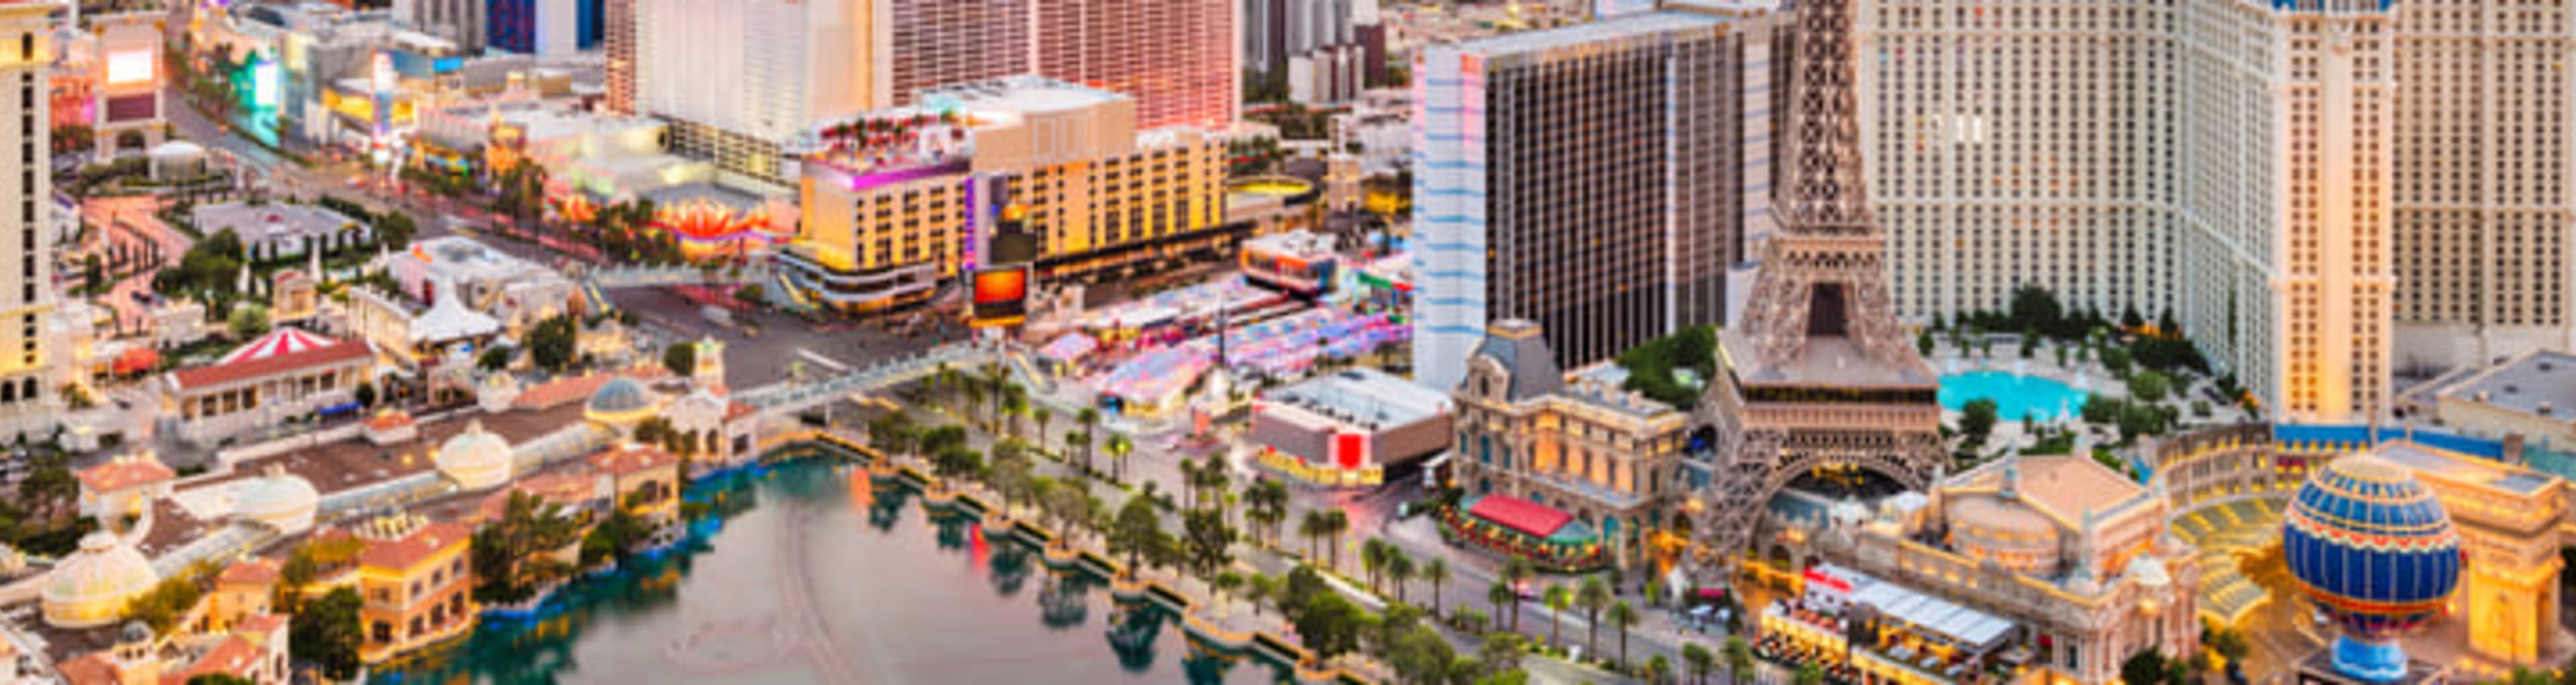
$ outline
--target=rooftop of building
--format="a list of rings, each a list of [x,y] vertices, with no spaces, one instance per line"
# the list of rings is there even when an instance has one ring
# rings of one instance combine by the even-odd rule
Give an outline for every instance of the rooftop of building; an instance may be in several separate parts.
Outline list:
[[[2512,412],[2556,420],[2576,419],[2576,354],[2552,350],[2535,350],[2450,381],[2435,391],[2439,397],[2477,403]]]
[[[1963,474],[1951,482],[1951,486],[2002,491],[2008,475],[2014,482],[2010,488],[2015,500],[2026,503],[2060,521],[2079,524],[2089,516],[2107,516],[2124,510],[2135,502],[2151,498],[2148,491],[2138,483],[2086,456],[2067,455],[2037,456],[2012,457],[1995,461]]]
[[[1733,370],[1739,382],[1752,385],[1799,385],[1812,384],[1851,388],[1934,386],[1938,382],[1930,367],[1917,359],[1911,364],[1890,363],[1872,357],[1853,341],[1841,337],[1811,336],[1807,338],[1798,356],[1784,365],[1760,363],[1751,353],[1753,342],[1741,328],[1728,328],[1719,333],[1721,357]]]
[[[1035,75],[1019,75],[923,89],[915,96],[920,108],[934,112],[953,107],[971,110],[1029,114],[1072,111],[1131,98],[1125,94]]]
[[[435,448],[466,429],[470,421],[451,418],[418,425],[417,434],[411,440],[379,446],[360,438],[341,440],[274,456],[248,460],[236,465],[232,473],[191,487],[261,476],[272,464],[309,481],[321,494],[328,495],[434,469],[432,457]],[[485,431],[496,434],[513,444],[523,444],[581,421],[579,405],[565,405],[539,410],[477,415]]]
[[[1580,47],[1607,41],[1645,37],[1668,32],[1706,28],[1732,23],[1734,18],[1701,12],[1662,10],[1627,15],[1614,18],[1542,30],[1524,31],[1460,42],[1446,47],[1468,54],[1490,57],[1526,54]]]
[[[1317,410],[1337,420],[1378,427],[1400,426],[1448,412],[1451,400],[1443,394],[1423,388],[1409,381],[1373,369],[1354,368],[1267,391],[1262,397],[1265,402]]]
[[[1334,236],[1301,230],[1263,235],[1244,241],[1242,249],[1248,251],[1256,250],[1305,257],[1325,258],[1334,256]]]
[[[1632,417],[1642,418],[1675,411],[1673,406],[1646,397],[1640,393],[1626,389],[1625,383],[1630,371],[1613,363],[1604,362],[1580,368],[1568,375],[1568,382],[1555,393],[1589,407],[1607,410]]]
[[[2560,479],[2553,475],[2408,441],[2393,441],[2378,445],[2372,454],[2386,461],[2436,478],[2493,488],[2517,495],[2537,494]]]
[[[506,253],[469,238],[458,236],[441,236],[416,241],[410,250],[398,254],[423,264],[429,272],[461,280],[498,280],[539,274],[558,275],[551,269]]]

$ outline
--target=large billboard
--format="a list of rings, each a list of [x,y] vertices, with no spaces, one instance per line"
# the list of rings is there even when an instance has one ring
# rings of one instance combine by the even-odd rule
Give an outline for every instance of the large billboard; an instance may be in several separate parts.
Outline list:
[[[989,267],[974,272],[971,277],[972,291],[970,314],[972,325],[979,327],[1013,326],[1022,323],[1026,316],[1031,265],[1024,264],[1015,266]]]
[[[105,83],[112,86],[149,83],[154,79],[157,57],[151,49],[130,49],[115,52],[107,55]]]

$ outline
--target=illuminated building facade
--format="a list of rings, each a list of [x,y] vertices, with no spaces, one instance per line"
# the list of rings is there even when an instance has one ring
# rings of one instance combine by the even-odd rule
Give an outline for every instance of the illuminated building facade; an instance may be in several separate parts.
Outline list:
[[[1202,130],[1178,127],[1139,131],[1132,97],[1038,77],[1014,77],[924,91],[921,105],[884,110],[812,126],[790,146],[802,156],[800,237],[782,253],[792,282],[830,308],[860,310],[907,304],[926,294],[935,282],[981,265],[973,252],[999,228],[1006,206],[1019,214],[1021,225],[1038,238],[1037,270],[1044,276],[1085,275],[1187,254],[1210,253],[1223,243],[1223,144]]]
[[[2407,38],[2417,18],[2456,23],[2468,10],[2366,0],[2193,0],[2164,4],[2105,2],[1994,6],[1961,13],[1953,2],[1884,0],[1866,5],[1860,20],[1868,54],[1860,60],[1875,207],[1888,226],[1898,311],[1920,322],[2003,308],[2016,286],[2037,285],[2055,291],[2068,306],[2116,317],[2131,309],[2150,319],[2168,311],[2219,368],[2239,377],[2268,411],[2293,420],[2348,422],[2386,412],[2399,254],[2420,264],[2434,253],[2407,247],[2392,193],[2399,170],[2461,143],[2416,130],[2400,137],[2400,113],[2417,106],[2409,80],[2459,63],[2400,51],[2409,39],[2444,44],[2467,33],[2442,29]],[[2444,183],[2439,203],[2486,203],[2473,184]],[[2494,260],[2441,260],[2443,268],[2489,272]],[[2448,285],[2408,279],[2408,290],[2443,299]],[[2408,114],[2465,123],[2482,119],[2429,103],[2442,114]],[[2441,78],[2422,84],[2431,90],[2469,81]],[[2448,240],[2483,240],[2461,230]],[[2561,8],[2553,30],[2568,31]]]
[[[90,125],[95,132],[94,148],[100,163],[113,160],[119,148],[118,139],[129,132],[142,136],[145,149],[159,145],[164,137],[163,91],[161,78],[163,33],[158,24],[166,18],[157,14],[141,13],[88,18],[95,30],[93,67],[98,70]]]
[[[1451,460],[1452,483],[1471,496],[1503,494],[1562,511],[1594,530],[1608,546],[1610,563],[1624,567],[1646,560],[1648,531],[1659,529],[1684,489],[1676,470],[1690,422],[1688,414],[1620,388],[1615,366],[1596,366],[1568,376],[1560,372],[1543,331],[1527,320],[1496,321],[1468,364],[1465,380],[1450,393],[1455,404],[1457,440]]]
[[[431,523],[417,516],[397,515],[365,522],[354,532],[363,545],[358,558],[358,589],[363,600],[359,617],[364,634],[359,649],[360,659],[369,664],[381,663],[472,631],[479,606],[471,599],[472,573],[469,566],[472,530],[456,523]]]
[[[0,270],[0,324],[0,434],[35,440],[51,433],[63,408],[54,390],[62,351],[51,349],[41,325],[58,304],[52,285],[57,243],[47,238],[48,212],[53,211],[50,132],[46,112],[50,105],[44,86],[50,83],[50,63],[55,52],[55,39],[48,13],[56,7],[54,3],[32,2],[0,6],[0,37],[11,37],[0,50],[0,77],[18,83],[17,93],[0,112],[11,113],[21,122],[0,136],[0,146],[15,151],[4,158],[15,160],[15,173],[0,173],[0,200],[16,211],[0,211],[0,236],[15,236],[0,239],[0,263],[15,263],[21,268]]]
[[[2466,622],[2465,631],[2435,631],[2464,638],[2462,664],[2500,673],[2517,666],[2544,667],[2561,662],[2569,635],[2561,624],[2560,583],[2564,562],[2558,552],[2576,531],[2571,501],[2576,495],[2564,477],[2522,465],[2517,447],[2441,434],[2348,427],[2267,426],[2257,424],[2178,435],[2158,445],[2155,471],[2176,510],[2216,507],[2235,502],[2262,502],[2275,511],[2297,491],[2310,472],[2347,455],[2366,454],[2405,470],[2433,492],[2459,532],[2467,565],[2442,622]]]
[[[1414,129],[1419,332],[1413,354],[1416,378],[1435,390],[1456,387],[1489,321],[1511,318],[1534,320],[1549,332],[1559,367],[1569,368],[1600,360],[1681,327],[1725,322],[1729,267],[1745,257],[1744,233],[1764,194],[1770,121],[1751,80],[1766,74],[1772,15],[1741,16],[1695,10],[1665,10],[1556,29],[1526,32],[1427,48],[1416,61]]]
[[[793,165],[781,154],[780,145],[809,121],[892,105],[890,88],[878,60],[878,1],[870,0],[707,2],[700,0],[632,0],[634,108],[640,113],[671,121],[671,147],[694,156],[715,160],[719,168],[780,185],[795,184]]]
[[[1045,0],[1037,3],[1036,74],[1133,96],[1137,127],[1191,126],[1213,131],[1229,129],[1238,115],[1241,72],[1236,27],[1237,0]]]
[[[2407,0],[2396,21],[2392,205],[2396,278],[2395,347],[2398,370],[2474,365],[2539,348],[2576,349],[2576,321],[2571,321],[2570,280],[2576,273],[2567,227],[2576,223],[2576,76],[2568,61],[2576,52],[2576,12],[2561,0]]]
[[[884,48],[876,58],[886,62],[893,105],[912,104],[919,91],[943,86],[989,80],[1033,72],[1033,0],[883,0],[891,20],[885,27]]]
[[[2019,667],[2038,670],[2051,678],[2083,683],[2117,683],[2122,661],[2144,650],[2183,655],[2196,651],[2201,625],[2197,608],[2200,571],[2189,547],[2167,533],[2165,515],[2169,505],[2163,495],[2083,456],[2016,456],[1992,461],[1938,483],[1924,496],[1902,496],[1881,502],[1876,512],[1857,504],[1810,533],[1762,538],[1781,541],[1767,557],[1827,562],[2018,624],[2012,651],[2026,655]]]

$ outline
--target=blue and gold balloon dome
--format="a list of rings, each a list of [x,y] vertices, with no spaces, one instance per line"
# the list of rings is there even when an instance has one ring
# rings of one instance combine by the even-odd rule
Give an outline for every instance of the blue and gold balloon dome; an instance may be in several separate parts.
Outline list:
[[[2344,633],[2335,646],[2335,666],[2349,675],[2376,681],[2396,680],[2405,674],[2406,660],[2393,641],[2443,613],[2462,572],[2461,538],[2434,493],[2407,470],[2374,456],[2358,455],[2341,458],[2313,473],[2297,492],[2285,514],[2282,533],[2287,570],[2300,581],[2319,610],[2338,624]]]

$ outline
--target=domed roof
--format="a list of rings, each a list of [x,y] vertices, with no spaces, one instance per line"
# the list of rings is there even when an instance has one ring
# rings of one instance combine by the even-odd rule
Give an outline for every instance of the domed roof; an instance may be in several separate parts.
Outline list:
[[[440,446],[433,459],[439,470],[466,489],[479,489],[496,485],[509,479],[514,460],[512,447],[503,436],[485,431],[477,419],[464,431],[452,437]]]
[[[2142,554],[2132,557],[2124,575],[2148,587],[2161,588],[2169,586],[2172,580],[2167,568],[2161,561],[2149,555]]]
[[[232,507],[235,517],[263,522],[284,530],[297,530],[309,526],[318,504],[318,491],[307,479],[273,467],[268,473],[242,486]]]
[[[594,392],[585,405],[585,415],[594,420],[606,422],[615,422],[639,419],[639,414],[655,407],[656,399],[652,392],[641,383],[629,377],[620,376],[611,379],[602,385]]]
[[[82,538],[79,551],[56,566],[43,589],[41,599],[49,622],[61,627],[84,627],[102,625],[113,620],[130,599],[151,589],[160,579],[148,560],[132,546],[105,532],[96,532]]]
[[[2282,532],[2286,565],[2321,611],[2337,620],[2349,635],[2361,639],[2387,638],[2411,630],[2440,612],[2459,580],[2463,564],[2460,537],[2435,495],[2407,470],[2375,457],[2363,455],[2343,458],[2313,473],[2297,492],[2284,517]]]

